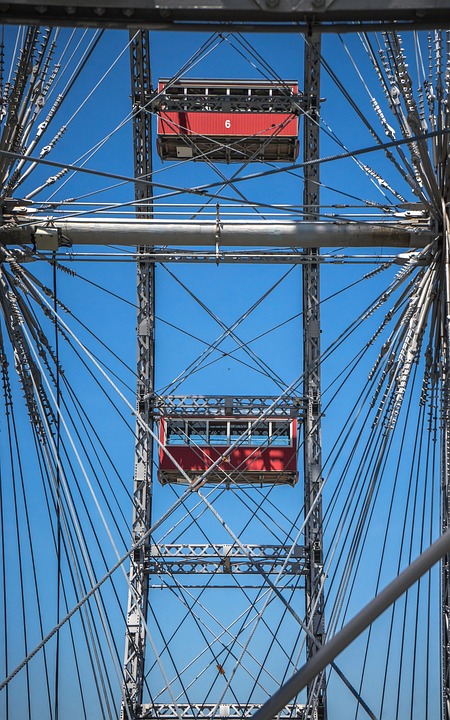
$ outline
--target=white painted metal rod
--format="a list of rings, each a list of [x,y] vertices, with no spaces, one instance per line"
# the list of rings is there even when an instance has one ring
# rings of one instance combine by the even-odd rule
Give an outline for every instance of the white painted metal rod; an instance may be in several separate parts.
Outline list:
[[[298,248],[351,246],[356,247],[378,247],[417,248],[426,246],[431,240],[431,234],[425,229],[377,224],[361,224],[341,221],[329,222],[288,221],[284,222],[248,222],[225,221],[218,226],[213,222],[166,222],[147,220],[122,221],[113,219],[89,220],[51,220],[47,223],[32,218],[25,226],[6,226],[0,229],[0,244],[28,244],[39,240],[40,234],[53,233],[73,245],[107,245],[136,246],[140,245],[169,246],[234,247],[246,246],[259,247],[293,247]]]
[[[252,716],[252,720],[273,720],[284,707],[295,697],[373,622],[423,575],[445,555],[450,553],[450,531],[447,531],[400,574],[329,641],[296,673]]]

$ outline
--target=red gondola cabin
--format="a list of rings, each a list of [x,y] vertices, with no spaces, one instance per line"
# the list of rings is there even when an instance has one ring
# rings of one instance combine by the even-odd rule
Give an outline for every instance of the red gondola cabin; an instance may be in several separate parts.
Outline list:
[[[297,461],[297,419],[276,417],[259,421],[255,418],[199,417],[182,418],[178,417],[164,417],[160,421],[160,446],[158,476],[161,484],[189,482],[177,466],[182,469],[190,481],[197,479],[214,466],[206,476],[206,482],[211,483],[223,482],[227,484],[295,484],[298,478]],[[230,449],[234,442],[237,446]],[[166,449],[173,459],[168,456]]]
[[[160,157],[164,160],[189,159],[219,161],[259,161],[294,162],[298,155],[299,111],[303,99],[298,93],[298,83],[291,81],[276,82],[233,80],[181,80],[173,82],[168,79],[159,79],[158,96],[152,104],[158,115],[157,134],[157,147]]]

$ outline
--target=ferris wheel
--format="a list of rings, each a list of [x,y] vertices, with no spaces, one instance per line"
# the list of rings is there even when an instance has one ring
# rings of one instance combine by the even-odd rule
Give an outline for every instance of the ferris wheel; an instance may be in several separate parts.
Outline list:
[[[448,526],[449,460],[448,388],[450,295],[449,278],[448,185],[450,35],[446,29],[409,29],[405,22],[279,29],[279,33],[217,25],[180,32],[27,25],[3,26],[0,58],[2,207],[0,321],[2,384],[0,483],[1,716],[7,718],[239,719],[253,716],[309,719],[450,718],[449,579],[448,549],[440,550],[441,563],[430,562],[369,621],[351,644],[344,643],[320,666],[322,653],[387,586],[396,588],[403,571],[444,537]],[[294,688],[276,711],[266,705],[284,686]],[[319,667],[302,685],[291,685],[299,669]]]

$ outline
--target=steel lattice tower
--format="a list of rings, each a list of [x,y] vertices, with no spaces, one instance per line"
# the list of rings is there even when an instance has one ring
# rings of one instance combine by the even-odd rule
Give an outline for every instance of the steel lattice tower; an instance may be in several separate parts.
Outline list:
[[[304,466],[305,528],[305,548],[308,560],[306,579],[306,622],[310,633],[307,638],[307,659],[311,658],[324,641],[323,548],[321,487],[322,483],[321,411],[320,342],[320,264],[316,258],[319,253],[318,249],[304,250],[310,260],[303,265],[304,387],[305,408],[304,425]],[[319,165],[313,162],[319,158],[320,51],[321,47],[320,34],[305,38],[304,89],[307,103],[304,118],[304,192],[303,199],[305,220],[317,220],[319,216]],[[308,688],[308,718],[327,719],[326,704],[325,674],[323,673]]]
[[[122,717],[138,717],[143,695],[147,608],[148,604],[148,574],[144,571],[150,540],[146,534],[150,525],[152,493],[153,440],[149,431],[153,424],[152,404],[151,399],[154,386],[154,286],[155,264],[147,260],[139,260],[137,264],[137,412],[133,498],[132,543],[139,546],[131,555],[129,581],[130,581],[126,633]],[[136,178],[150,177],[152,164],[151,149],[151,114],[145,111],[145,103],[151,88],[151,81],[148,31],[140,31],[130,37],[133,116],[134,173]],[[151,218],[150,186],[144,183],[135,183],[136,216]],[[147,251],[147,247],[139,247],[138,252]]]

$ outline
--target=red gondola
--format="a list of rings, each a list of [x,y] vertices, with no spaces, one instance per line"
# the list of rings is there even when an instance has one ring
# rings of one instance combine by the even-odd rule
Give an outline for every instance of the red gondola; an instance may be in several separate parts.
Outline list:
[[[285,418],[277,417],[264,419],[235,417],[195,417],[181,418],[177,416],[160,418],[160,445],[158,477],[161,483],[183,483],[197,479],[205,474],[205,481],[209,483],[223,482],[227,484],[295,484],[298,478],[297,461],[297,419],[292,417]],[[179,467],[185,472],[181,473]]]
[[[298,155],[299,110],[302,105],[302,98],[298,93],[298,84],[292,80],[275,83],[260,81],[228,80],[181,80],[173,82],[167,79],[160,79],[158,85],[158,96],[153,105],[158,114],[157,145],[158,153],[163,160],[187,159],[246,162],[267,160],[293,163]]]

